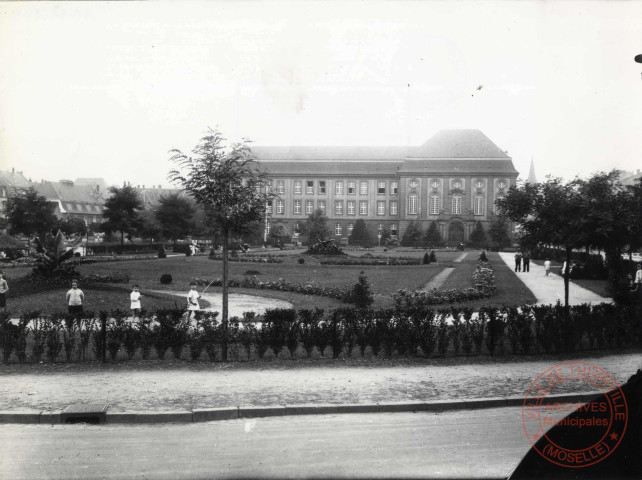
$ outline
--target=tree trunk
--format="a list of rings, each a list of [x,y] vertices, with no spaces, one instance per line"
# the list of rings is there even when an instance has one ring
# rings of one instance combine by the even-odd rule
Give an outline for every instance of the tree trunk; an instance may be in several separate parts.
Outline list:
[[[121,252],[122,254],[122,250],[124,246],[124,230],[121,230]]]
[[[572,248],[566,246],[566,268],[563,276],[564,280],[565,300],[564,305],[566,314],[568,314],[569,306],[569,275],[571,264],[571,256]]]
[[[229,277],[228,268],[228,227],[224,225],[223,230],[223,274],[222,313],[222,332],[223,336],[222,343],[222,360],[227,362],[228,338],[228,275]]]

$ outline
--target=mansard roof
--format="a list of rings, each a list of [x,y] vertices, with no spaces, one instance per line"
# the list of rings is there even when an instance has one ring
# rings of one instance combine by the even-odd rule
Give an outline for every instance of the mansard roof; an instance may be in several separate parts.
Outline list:
[[[266,170],[273,175],[394,175],[398,173],[471,174],[501,174],[514,175],[518,173],[514,168],[510,157],[498,147],[479,130],[441,130],[422,145],[417,147],[374,146],[338,147],[334,146],[252,147],[252,151]]]

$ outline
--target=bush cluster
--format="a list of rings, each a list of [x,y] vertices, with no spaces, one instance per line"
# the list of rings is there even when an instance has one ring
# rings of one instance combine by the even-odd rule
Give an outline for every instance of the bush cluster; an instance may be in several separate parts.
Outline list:
[[[337,244],[332,240],[324,240],[309,246],[306,253],[311,254],[334,255],[344,255],[341,246]]]
[[[420,258],[406,257],[390,257],[384,256],[356,257],[344,256],[346,257],[330,258],[320,258],[319,263],[323,265],[377,265],[381,264],[390,265],[418,265],[422,263]]]
[[[269,350],[275,357],[286,351],[291,358],[300,355],[310,357],[315,350],[322,356],[352,356],[357,348],[360,354],[414,356],[487,354],[491,355],[571,352],[584,349],[600,349],[642,346],[642,328],[639,307],[605,304],[572,306],[567,316],[562,305],[511,307],[482,306],[476,316],[470,308],[431,309],[420,304],[402,302],[389,309],[342,307],[326,312],[320,309],[268,309],[262,318],[249,311],[242,318],[231,318],[226,335],[232,359],[240,359],[241,349],[246,359],[263,358]],[[15,325],[4,315],[0,316],[0,347],[5,364],[14,358],[21,362],[60,361],[86,361],[90,347],[96,359],[102,358],[102,321],[106,322],[105,340],[109,359],[133,359],[140,351],[140,358],[149,359],[153,349],[158,359],[167,358],[168,351],[176,359],[188,357],[195,361],[201,359],[204,351],[209,361],[218,360],[224,333],[217,312],[199,313],[192,323],[181,309],[161,309],[154,311],[143,311],[136,322],[127,321],[128,312],[120,310],[84,313],[79,319],[65,314],[42,315],[38,312],[25,313]]]

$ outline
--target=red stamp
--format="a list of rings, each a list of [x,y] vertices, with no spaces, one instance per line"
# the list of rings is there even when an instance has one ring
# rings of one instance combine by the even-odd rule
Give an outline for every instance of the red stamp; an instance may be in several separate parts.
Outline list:
[[[528,390],[523,403],[522,418],[525,432],[530,443],[539,454],[551,462],[560,466],[576,468],[586,467],[599,462],[612,453],[619,444],[626,430],[628,415],[626,400],[620,387],[610,374],[597,366],[583,362],[564,362],[550,368],[538,376]],[[569,382],[581,388],[572,388],[572,391],[586,391],[586,382],[604,395],[589,403],[560,400],[554,396],[563,393],[562,389],[568,391]]]

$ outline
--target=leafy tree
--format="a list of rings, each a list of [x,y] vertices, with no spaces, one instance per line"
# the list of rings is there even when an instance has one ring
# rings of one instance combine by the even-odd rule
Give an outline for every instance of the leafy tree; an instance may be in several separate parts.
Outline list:
[[[89,230],[89,229],[85,222],[79,218],[68,218],[58,223],[57,227],[63,234],[68,236],[73,235],[86,236]]]
[[[193,228],[193,219],[195,212],[195,208],[192,202],[187,198],[177,193],[173,193],[159,198],[159,204],[155,213],[156,218],[161,226],[162,231],[165,236],[172,239],[175,247],[177,239],[183,238],[190,233]]]
[[[411,221],[408,226],[401,241],[401,246],[408,246],[417,247],[421,242],[422,238],[422,234],[421,227],[415,221]]]
[[[440,233],[436,222],[432,221],[429,226],[426,232],[424,239],[427,245],[434,245],[442,243],[442,238]]]
[[[379,245],[388,245],[388,243],[391,238],[391,233],[389,229],[385,228],[384,228],[377,233],[381,235],[381,238],[377,240],[379,241]]]
[[[155,237],[158,241],[162,231],[161,226],[156,217],[156,213],[152,210],[142,210],[139,215],[140,222],[138,232],[143,239],[149,239],[150,245],[153,241]]]
[[[289,243],[291,240],[291,234],[289,230],[286,226],[281,223],[276,223],[271,226],[269,237],[277,246],[283,246],[284,243]]]
[[[265,218],[267,204],[272,201],[273,195],[266,190],[269,182],[266,173],[261,172],[247,141],[232,144],[228,149],[223,146],[224,137],[218,131],[210,129],[193,151],[194,157],[190,157],[178,150],[173,150],[171,160],[178,168],[170,172],[169,176],[172,181],[179,184],[205,211],[209,219],[213,219],[222,229],[223,257],[223,284],[222,315],[223,343],[222,354],[223,360],[227,360],[228,320],[228,252],[229,238],[231,231],[239,234],[245,233],[250,225]]]
[[[302,233],[308,236],[310,245],[324,241],[330,237],[331,233],[329,228],[327,225],[327,218],[323,210],[318,209],[309,215],[306,221],[302,226]]]
[[[124,243],[124,234],[134,234],[140,227],[140,218],[139,211],[143,209],[143,204],[137,192],[130,185],[126,185],[121,188],[115,187],[110,187],[110,197],[105,201],[103,215],[107,220],[102,224],[105,232],[109,233],[114,232],[120,232],[121,240],[121,247]]]
[[[505,216],[501,215],[492,215],[489,229],[488,234],[498,250],[500,250],[505,246],[509,245],[510,239],[508,232],[509,224]]]
[[[44,237],[58,221],[54,214],[55,204],[48,201],[45,197],[38,194],[37,190],[33,186],[26,189],[18,191],[16,195],[9,198],[5,205],[6,214],[9,225],[8,232],[12,235],[21,234],[30,238],[33,235]]]
[[[358,219],[355,223],[352,232],[348,238],[350,245],[357,245],[363,247],[369,247],[373,246],[373,242],[372,238],[369,233],[365,222],[363,219]]]
[[[480,221],[477,221],[474,229],[470,236],[470,242],[478,244],[482,244],[487,241],[486,240],[486,234]]]

